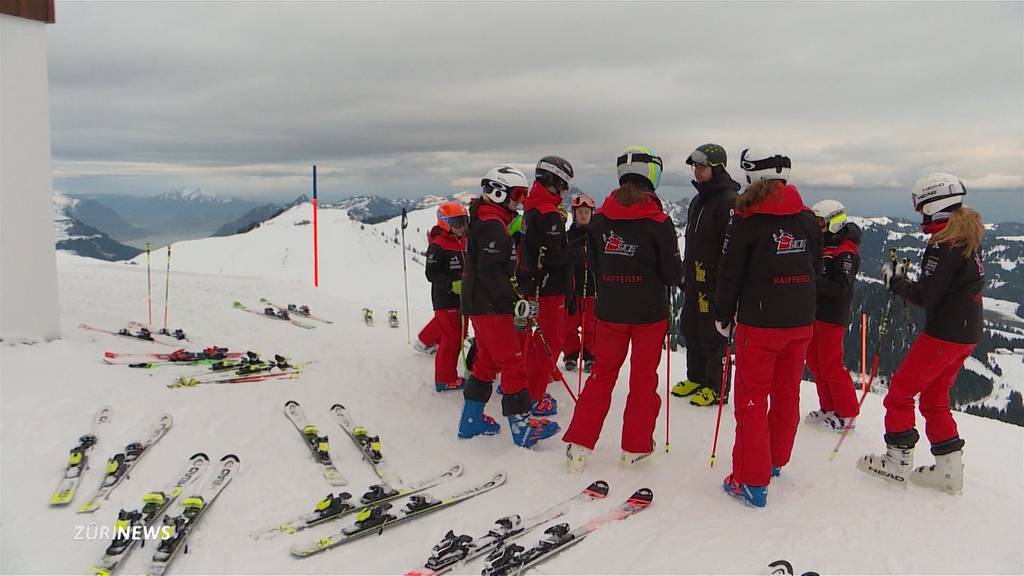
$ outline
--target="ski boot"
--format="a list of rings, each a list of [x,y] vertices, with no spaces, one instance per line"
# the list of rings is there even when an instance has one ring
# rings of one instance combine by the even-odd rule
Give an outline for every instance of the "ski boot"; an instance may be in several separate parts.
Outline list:
[[[765,507],[767,502],[767,487],[761,486],[752,486],[740,483],[730,473],[723,482],[723,490],[728,494],[737,498],[743,499],[748,505],[761,508]]]
[[[583,365],[583,371],[586,373],[592,373],[595,361],[593,360],[584,360]]]
[[[566,460],[565,464],[567,472],[571,474],[579,474],[583,472],[585,467],[587,458],[592,452],[592,450],[580,445],[569,443],[566,449]]]
[[[437,392],[443,392],[459,390],[463,388],[463,378],[457,378],[455,382],[451,383],[435,382],[435,388]]]
[[[531,403],[531,412],[533,416],[539,417],[554,416],[557,412],[557,402],[550,394],[545,393],[541,400]]]
[[[479,401],[471,400],[465,400],[463,410],[461,415],[458,433],[459,438],[467,439],[479,435],[494,435],[498,434],[500,430],[500,426],[494,419],[484,413],[484,403]]]
[[[853,430],[852,417],[840,417],[836,412],[831,412],[818,423],[819,428],[826,431],[841,433],[847,429]]]
[[[516,414],[508,416],[509,423],[514,443],[519,446],[526,448],[530,448],[539,441],[553,436],[558,433],[560,429],[559,425],[555,422],[545,419],[532,418],[529,413],[524,414]]]
[[[815,410],[808,413],[804,420],[805,423],[815,425],[820,425],[824,420],[826,418],[835,413],[831,411],[827,411],[823,409]]]
[[[678,397],[687,397],[696,393],[702,386],[699,384],[690,380],[684,380],[674,385],[671,391],[671,395]]]
[[[569,358],[564,360],[564,367],[566,371],[573,372],[577,370],[578,365],[577,360],[573,358]]]
[[[622,466],[627,468],[637,466],[644,463],[650,462],[653,454],[653,450],[646,452],[630,452],[623,450],[621,454],[620,463]]]
[[[963,471],[962,454],[963,440],[957,438],[932,446],[932,452],[935,457],[935,464],[916,468],[910,475],[910,481],[916,485],[945,491],[953,496],[963,491]]]
[[[907,478],[913,468],[913,457],[914,447],[920,436],[915,428],[905,432],[897,433],[886,433],[884,437],[887,449],[886,454],[880,455],[866,455],[857,462],[857,469],[905,488],[907,484]]]
[[[771,476],[774,477],[780,477],[781,475],[781,467],[772,466],[771,472]]]
[[[433,356],[437,352],[438,345],[433,345],[429,346],[425,344],[417,338],[413,345],[414,350],[421,353],[429,356]]]
[[[713,406],[718,405],[720,397],[718,391],[708,386],[702,386],[696,393],[691,396],[690,403],[693,406],[701,406],[699,407]],[[727,397],[722,400],[722,404],[728,404],[728,399]]]

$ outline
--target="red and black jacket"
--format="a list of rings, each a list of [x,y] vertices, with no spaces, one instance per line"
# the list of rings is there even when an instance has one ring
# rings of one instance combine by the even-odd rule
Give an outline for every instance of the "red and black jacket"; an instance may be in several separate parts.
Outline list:
[[[727,230],[719,272],[715,304],[715,319],[724,324],[732,323],[735,316],[738,322],[757,327],[782,328],[810,325],[814,323],[817,295],[815,278],[821,253],[821,235],[815,216],[804,204],[797,189],[791,185],[784,185],[760,203],[743,211],[734,211]]]
[[[428,234],[428,248],[426,253],[425,276],[432,285],[431,290],[433,310],[452,309],[458,309],[460,305],[460,297],[452,291],[452,282],[462,279],[463,267],[463,253],[466,247],[466,239],[456,237],[451,231],[447,231],[438,226],[434,226]]]
[[[524,211],[522,225],[524,236],[519,257],[520,272],[518,276],[520,288],[528,296],[534,296],[539,283],[540,296],[563,295],[568,293],[573,265],[582,258],[581,250],[568,246],[563,217],[558,208],[561,202],[560,196],[551,192],[538,182],[535,181],[524,204]],[[541,246],[545,249],[543,261],[539,266]]]
[[[689,293],[695,295],[699,291],[713,297],[719,263],[722,255],[722,247],[730,216],[735,205],[740,184],[732,180],[725,170],[716,166],[713,170],[712,180],[704,183],[692,182],[698,193],[689,203],[685,233],[684,254],[685,286]]]
[[[979,342],[982,332],[982,290],[984,282],[984,273],[980,250],[967,257],[961,247],[953,247],[943,243],[929,243],[923,254],[921,277],[915,282],[902,277],[894,277],[889,285],[892,293],[903,297],[909,302],[926,309],[925,332],[933,337],[952,342],[971,344]],[[935,233],[945,226],[943,222],[928,232]]]
[[[589,268],[589,263],[584,260],[579,262],[572,267],[572,289],[576,296],[583,296],[592,297],[596,295],[596,280]],[[587,229],[583,226],[574,223],[570,227],[566,234],[570,246],[577,245],[585,245],[587,234]]]
[[[678,285],[682,278],[682,265],[674,224],[665,213],[657,196],[648,192],[642,201],[627,207],[618,202],[614,192],[608,196],[587,227],[589,242],[590,265],[598,283],[598,294],[595,310],[596,317],[604,321],[627,324],[644,324],[665,320],[668,316],[667,287]]]
[[[507,228],[516,214],[503,205],[494,204],[478,198],[469,203],[470,222],[467,234],[461,301],[461,312],[466,315],[511,314],[518,295],[512,284],[512,276],[515,272],[515,252],[512,239]]]
[[[854,283],[860,266],[859,247],[862,235],[861,229],[855,223],[847,222],[837,234],[826,232],[823,239],[824,246],[816,283],[817,291],[817,304],[816,319],[830,324],[846,325],[850,323]]]

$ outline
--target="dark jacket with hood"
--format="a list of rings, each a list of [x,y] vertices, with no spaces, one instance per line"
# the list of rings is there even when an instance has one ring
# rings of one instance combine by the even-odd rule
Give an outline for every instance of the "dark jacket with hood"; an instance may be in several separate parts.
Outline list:
[[[952,342],[971,344],[979,342],[983,329],[982,313],[984,273],[980,251],[965,257],[962,247],[953,247],[946,243],[928,243],[923,255],[921,275],[916,282],[898,276],[893,278],[889,286],[892,293],[905,298],[908,302],[924,308],[926,312],[925,333],[936,338]],[[929,226],[928,233],[936,233],[946,226],[944,221]]]
[[[452,291],[452,282],[462,279],[463,265],[463,253],[466,247],[466,237],[458,238],[451,231],[447,231],[435,225],[428,234],[428,248],[426,253],[425,276],[431,283],[431,291],[433,310],[452,309],[458,309],[460,305],[460,297]]]
[[[461,303],[462,314],[469,315],[511,314],[518,296],[512,284],[512,277],[515,272],[515,252],[512,239],[507,228],[516,214],[505,206],[496,204],[477,198],[472,201],[469,208],[470,220],[467,236]]]
[[[715,319],[724,324],[732,323],[735,315],[737,321],[751,326],[771,328],[786,328],[814,324],[817,294],[815,278],[821,253],[821,237],[817,221],[812,211],[805,206],[797,189],[787,183],[761,202],[742,211],[735,210],[728,227],[719,272],[715,306]]]
[[[534,296],[539,283],[541,296],[564,295],[568,293],[573,265],[583,257],[579,247],[570,247],[567,242],[564,219],[558,209],[562,197],[551,192],[535,180],[524,203],[524,211],[522,225],[524,236],[519,255],[519,285],[525,296]],[[544,250],[543,262],[538,264],[542,246]]]
[[[731,214],[736,202],[741,186],[730,177],[723,167],[716,166],[712,168],[712,179],[704,183],[692,182],[698,193],[691,201],[688,208],[684,252],[685,283],[687,290],[695,294],[698,290],[709,295],[714,294],[719,263],[722,255],[722,247]]]
[[[825,322],[844,326],[850,323],[853,294],[853,288],[860,265],[859,248],[862,232],[858,225],[848,221],[841,230],[835,234],[825,231],[823,238],[823,248],[818,275],[816,279],[817,295],[816,319]]]
[[[595,313],[597,318],[604,321],[628,324],[643,324],[666,320],[668,316],[667,287],[678,285],[682,278],[682,264],[673,221],[665,214],[658,196],[648,192],[641,201],[631,206],[623,206],[612,192],[606,199],[588,226],[590,264],[599,285]]]

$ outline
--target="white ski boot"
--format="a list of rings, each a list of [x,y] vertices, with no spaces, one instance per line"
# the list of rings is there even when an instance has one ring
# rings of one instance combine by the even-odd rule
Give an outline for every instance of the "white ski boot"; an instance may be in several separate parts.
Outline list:
[[[822,421],[830,415],[834,414],[834,412],[821,410],[814,410],[809,413],[805,418],[804,422],[809,424],[816,425],[820,425]]]
[[[910,475],[910,481],[916,485],[941,490],[953,495],[963,492],[963,477],[962,448],[945,454],[935,456],[935,465],[917,467]],[[962,446],[962,440],[956,439],[957,445]]]
[[[644,463],[650,462],[653,458],[649,458],[655,453],[653,451],[638,453],[623,451],[621,457],[621,465],[628,468],[635,467]]]
[[[568,443],[566,451],[566,459],[565,463],[566,471],[571,474],[579,474],[583,472],[586,464],[586,460],[592,452],[592,450],[576,444]]]
[[[826,431],[841,433],[848,428],[852,430],[853,429],[852,418],[844,418],[833,412],[829,412],[818,424],[819,428]]]
[[[885,434],[887,450],[885,455],[866,455],[857,462],[857,469],[869,474],[906,488],[908,477],[913,467],[913,456],[914,446],[919,437],[916,430],[912,429],[910,431],[896,434]]]

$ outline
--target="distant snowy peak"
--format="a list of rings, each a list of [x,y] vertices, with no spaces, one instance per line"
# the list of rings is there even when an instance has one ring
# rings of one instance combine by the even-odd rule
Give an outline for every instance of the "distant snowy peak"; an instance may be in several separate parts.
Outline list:
[[[231,201],[230,199],[221,197],[207,192],[201,187],[190,188],[182,187],[158,195],[154,198],[165,200],[206,204],[217,203],[226,203]]]

